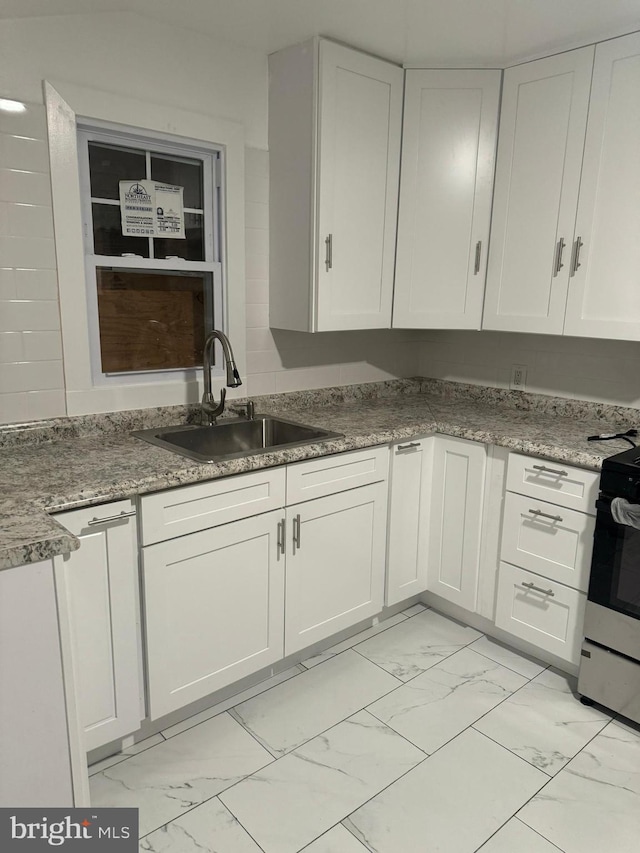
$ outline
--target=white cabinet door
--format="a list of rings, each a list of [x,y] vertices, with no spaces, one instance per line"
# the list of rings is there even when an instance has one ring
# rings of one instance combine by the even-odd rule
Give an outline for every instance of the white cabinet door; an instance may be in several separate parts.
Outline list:
[[[139,585],[136,526],[132,501],[125,500],[60,514],[55,518],[81,540],[81,548],[65,557],[59,556],[54,559],[56,567],[62,571],[69,618],[74,671],[80,720],[84,730],[87,751],[127,735],[137,730],[144,715],[141,702]]]
[[[391,453],[391,465],[389,522],[387,556],[386,605],[393,605],[427,589],[427,549],[432,468],[432,458],[434,438],[430,438],[406,442],[393,446]]]
[[[570,264],[571,244],[574,231],[594,50],[587,47],[505,70],[496,172],[496,179],[483,325],[485,329],[561,334],[563,330]]]
[[[287,552],[285,654],[291,654],[375,614],[382,610],[384,595],[385,554],[387,513],[387,482],[383,481],[293,506],[287,509]]]
[[[283,653],[284,553],[278,546],[283,511],[278,510],[144,548],[143,565],[149,700],[149,716],[154,720],[213,692],[280,659]]]
[[[501,71],[448,71],[406,70],[401,181],[393,320],[393,327],[417,328],[480,329],[481,323],[490,222],[501,76]]]
[[[620,339],[640,340],[640,155],[640,33],[597,44],[582,176],[573,254],[574,272],[569,289],[565,334]]]
[[[482,444],[461,439],[437,436],[434,444],[433,479],[428,554],[428,590],[470,611],[476,610],[480,552],[483,501],[486,459],[486,447]]]
[[[398,66],[323,39],[315,39],[269,56],[270,242],[270,326],[280,328],[309,331],[390,328],[397,215],[403,80],[403,70]]]
[[[399,67],[324,40],[320,42],[319,117],[319,197],[317,272],[317,330],[388,328],[391,324],[400,152],[403,74]]]

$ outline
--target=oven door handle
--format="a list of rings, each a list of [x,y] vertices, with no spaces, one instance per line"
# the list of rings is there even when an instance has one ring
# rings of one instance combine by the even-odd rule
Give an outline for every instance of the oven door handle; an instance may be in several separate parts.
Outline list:
[[[596,501],[595,505],[596,509],[607,513],[611,516],[611,505],[613,498],[606,496],[600,496]]]

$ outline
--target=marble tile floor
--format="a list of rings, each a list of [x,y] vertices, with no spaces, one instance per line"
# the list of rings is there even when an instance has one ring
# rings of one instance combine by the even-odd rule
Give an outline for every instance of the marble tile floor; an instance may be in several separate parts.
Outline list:
[[[640,836],[640,728],[577,700],[576,680],[418,604],[251,689],[158,734],[90,768],[92,803],[97,806],[137,806],[140,814],[140,850],[157,853],[475,853],[636,853]]]

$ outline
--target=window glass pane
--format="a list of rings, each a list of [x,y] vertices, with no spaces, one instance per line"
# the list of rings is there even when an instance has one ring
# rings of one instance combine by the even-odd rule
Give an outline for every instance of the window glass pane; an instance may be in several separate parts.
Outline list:
[[[202,365],[205,333],[212,325],[208,307],[211,303],[212,277],[210,273],[197,274],[165,273],[157,271],[120,270],[112,268],[98,267],[96,271],[102,372],[113,373],[128,371],[188,368]]]
[[[119,199],[119,180],[138,180],[146,178],[146,165],[145,152],[110,146],[89,141],[89,155],[91,194],[93,198]]]
[[[204,247],[204,218],[202,214],[185,213],[185,231],[186,239],[154,238],[154,257],[159,258],[166,258],[170,256],[175,256],[189,260],[201,261],[205,260]]]
[[[93,203],[92,207],[94,242],[94,248],[95,254],[121,256],[126,253],[137,255],[144,257],[149,257],[149,242],[147,237],[131,237],[122,235],[120,206]]]
[[[183,201],[186,208],[203,209],[203,166],[202,161],[172,158],[170,155],[151,154],[151,178],[161,182],[184,187]]]

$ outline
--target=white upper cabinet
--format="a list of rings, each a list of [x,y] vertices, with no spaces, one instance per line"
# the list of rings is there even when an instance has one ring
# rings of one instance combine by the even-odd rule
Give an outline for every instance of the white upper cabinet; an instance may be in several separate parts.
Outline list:
[[[640,33],[601,43],[596,48],[594,73],[572,261],[574,273],[569,288],[565,333],[571,335],[640,340]]]
[[[593,62],[594,47],[587,47],[505,70],[497,161],[492,229],[483,324],[485,329],[561,334],[563,330],[578,195]]]
[[[270,326],[301,331],[343,330],[390,327],[391,321],[400,154],[403,72],[398,66],[319,38],[269,56],[270,244]]]
[[[457,71],[407,70],[405,81],[405,91],[401,179],[393,321],[393,327],[420,328],[479,329],[481,324],[492,197],[501,71]]]

